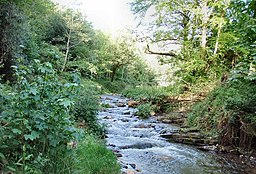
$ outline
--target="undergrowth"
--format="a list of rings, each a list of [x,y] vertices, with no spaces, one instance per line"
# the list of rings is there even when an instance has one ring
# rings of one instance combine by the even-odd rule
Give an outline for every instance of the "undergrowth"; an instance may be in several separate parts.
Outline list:
[[[0,84],[0,99],[1,103],[0,108],[0,173],[37,174],[42,174],[46,173],[55,174],[69,174],[73,173],[79,165],[84,166],[89,161],[76,160],[76,150],[68,146],[71,142],[79,144],[79,148],[85,147],[93,150],[85,152],[86,154],[97,158],[102,164],[98,164],[101,168],[100,173],[104,173],[108,174],[112,169],[110,163],[116,163],[116,159],[111,156],[109,151],[98,141],[92,141],[92,139],[87,139],[83,143],[83,134],[93,134],[97,137],[104,135],[104,129],[98,124],[96,115],[99,105],[97,101],[97,86],[89,82],[82,82],[78,73],[71,74],[64,79],[57,75],[51,64],[47,62],[43,63],[36,59],[30,67],[20,66],[19,68],[15,67],[18,83],[10,85],[6,84]],[[85,126],[79,128],[74,126],[82,122]],[[87,173],[95,173],[94,168],[89,168]],[[78,154],[83,153],[82,149]]]
[[[196,127],[202,130],[206,130],[218,135],[220,138],[220,142],[224,145],[230,145],[249,149],[253,147],[253,141],[255,144],[256,132],[256,86],[255,81],[250,81],[242,80],[244,81],[229,82],[226,84],[218,87],[210,93],[204,101],[197,104],[193,107],[192,111],[189,115],[187,121],[190,126]]]

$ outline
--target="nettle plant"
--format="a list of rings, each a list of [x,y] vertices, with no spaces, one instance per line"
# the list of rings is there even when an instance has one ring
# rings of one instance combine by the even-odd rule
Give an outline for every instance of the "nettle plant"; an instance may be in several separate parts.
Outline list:
[[[1,125],[0,132],[0,158],[0,168],[8,168],[14,170],[13,168],[21,168],[25,173],[29,170],[29,166],[33,161],[37,161],[43,157],[45,161],[50,160],[47,156],[61,147],[66,148],[67,143],[75,139],[78,134],[78,130],[73,126],[74,124],[70,109],[74,103],[75,97],[78,91],[78,83],[76,83],[76,77],[71,83],[61,83],[55,71],[50,63],[41,63],[36,59],[33,64],[34,65],[14,67],[16,69],[17,83],[13,89],[6,94],[0,94],[3,102],[3,105],[0,111],[0,121]]]

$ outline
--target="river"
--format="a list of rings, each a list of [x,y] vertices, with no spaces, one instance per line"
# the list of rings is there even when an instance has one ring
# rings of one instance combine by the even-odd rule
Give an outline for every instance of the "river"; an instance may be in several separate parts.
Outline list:
[[[168,131],[175,131],[179,129],[178,127],[162,123],[157,121],[156,116],[145,120],[141,119],[134,115],[136,109],[128,107],[127,104],[128,99],[118,95],[102,95],[100,101],[103,104],[111,106],[101,110],[98,115],[100,122],[106,126],[107,132],[107,137],[106,139],[108,147],[112,150],[117,153],[118,159],[122,167],[122,172],[125,173],[154,174],[235,174],[240,172],[236,165],[228,162],[229,160],[213,152],[200,151],[194,147],[176,143],[171,143],[159,136],[162,133]]]

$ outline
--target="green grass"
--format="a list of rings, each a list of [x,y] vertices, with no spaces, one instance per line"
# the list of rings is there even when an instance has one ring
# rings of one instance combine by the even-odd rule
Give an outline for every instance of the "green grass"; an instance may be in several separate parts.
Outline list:
[[[139,87],[130,88],[123,90],[122,94],[127,97],[128,97],[140,102],[138,103],[142,104],[142,106],[138,106],[139,111],[138,114],[145,118],[148,113],[148,112],[153,111],[157,113],[169,111],[173,107],[174,103],[169,103],[168,100],[169,97],[178,93],[180,91],[174,86],[165,87],[151,86],[141,86]],[[150,103],[150,107],[148,106]]]
[[[78,174],[119,174],[120,172],[120,167],[118,163],[117,162],[116,156],[109,150],[105,147],[105,146],[101,141],[89,136],[90,137],[87,137],[85,141],[78,146],[76,153],[77,155],[75,167],[76,171],[73,173]]]

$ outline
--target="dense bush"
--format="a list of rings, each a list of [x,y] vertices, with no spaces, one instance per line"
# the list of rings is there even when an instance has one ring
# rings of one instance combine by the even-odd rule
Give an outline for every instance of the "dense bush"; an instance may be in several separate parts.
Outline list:
[[[121,93],[122,89],[123,90],[128,86],[130,85],[122,81],[115,81],[111,82],[108,80],[99,80],[97,81],[103,88],[103,92],[110,93]]]
[[[35,62],[29,66],[20,66],[17,70],[16,75],[19,83],[13,86],[7,94],[3,92],[1,99],[4,101],[1,109],[1,142],[0,149],[1,147],[2,168],[10,167],[17,168],[25,173],[28,172],[40,170],[35,165],[31,166],[31,164],[40,158],[43,161],[51,161],[49,154],[55,151],[58,151],[60,147],[65,148],[67,143],[73,139],[76,139],[77,131],[74,127],[74,122],[71,114],[70,113],[70,109],[74,103],[75,95],[77,92],[77,83],[73,82],[63,84],[59,81],[56,73],[53,69],[51,63],[40,63],[37,59]],[[47,167],[42,165],[40,168]]]
[[[172,108],[172,104],[168,102],[168,100],[169,96],[173,94],[175,90],[171,87],[166,87],[146,86],[140,86],[142,87],[128,88],[124,90],[123,90],[122,94],[125,96],[133,99],[139,101],[140,104],[146,104],[145,106],[141,106],[141,111],[144,110],[143,112],[146,112],[144,111],[149,110],[147,105],[150,104],[151,106],[151,108],[149,112],[151,111],[158,112],[164,112],[170,108],[171,106]]]

